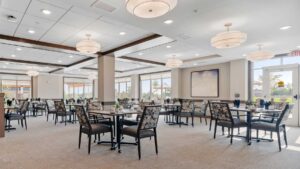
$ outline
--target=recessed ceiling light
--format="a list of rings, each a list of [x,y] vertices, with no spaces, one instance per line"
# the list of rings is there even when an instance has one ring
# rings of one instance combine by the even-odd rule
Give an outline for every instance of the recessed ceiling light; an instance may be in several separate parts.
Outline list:
[[[23,49],[19,47],[15,49],[18,51],[21,51]]]
[[[43,14],[48,15],[52,14],[51,13],[51,11],[46,9],[43,9],[41,10]]]
[[[300,44],[299,46],[296,47],[299,48],[300,48]]]
[[[199,64],[197,63],[192,64],[195,66]]]
[[[171,48],[173,47],[169,45],[167,46],[165,47],[167,48]]]
[[[28,33],[33,34],[35,33],[35,31],[31,29],[30,30],[29,28]]]
[[[284,26],[279,29],[283,30],[287,30],[291,28],[291,26]]]
[[[196,53],[195,56],[197,56],[197,57],[201,55],[198,53]]]
[[[5,66],[3,66],[3,68],[8,68]]]
[[[69,58],[73,58],[73,55],[70,55]]]
[[[58,60],[58,63],[62,63],[62,61],[60,60]]]
[[[125,33],[127,32],[121,32],[118,34],[123,35],[127,34]]]
[[[141,52],[137,54],[140,56],[142,56],[144,54]]]
[[[9,65],[9,62],[5,62],[6,65]]]
[[[17,56],[13,54],[10,56],[13,57],[13,58]]]
[[[173,20],[167,20],[163,22],[166,24],[172,24],[173,22]]]
[[[243,57],[246,57],[247,55],[248,54],[243,54]]]

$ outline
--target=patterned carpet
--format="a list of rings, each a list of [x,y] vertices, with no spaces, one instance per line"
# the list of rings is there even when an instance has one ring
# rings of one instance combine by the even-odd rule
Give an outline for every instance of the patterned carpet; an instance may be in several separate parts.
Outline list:
[[[254,143],[249,147],[242,138],[235,138],[232,146],[229,144],[229,140],[226,136],[222,136],[221,130],[218,130],[217,139],[213,140],[213,133],[208,131],[208,127],[204,124],[200,124],[198,119],[194,128],[190,126],[170,126],[164,123],[161,118],[158,129],[158,138],[159,152],[158,157],[155,153],[154,140],[144,139],[142,142],[142,159],[138,161],[137,147],[132,145],[123,145],[121,155],[115,151],[111,151],[108,145],[102,145],[92,144],[91,155],[87,154],[87,137],[82,137],[82,146],[80,150],[77,148],[78,142],[78,124],[69,124],[66,126],[59,124],[55,126],[53,121],[46,122],[46,117],[30,117],[28,121],[28,130],[23,129],[15,123],[12,124],[17,127],[17,131],[6,132],[6,137],[0,140],[0,168],[3,169],[110,169],[130,169],[134,168],[143,169],[235,169],[283,169],[300,169],[300,128],[288,128],[288,136],[289,148],[283,148],[282,152],[278,152],[278,148],[277,141]],[[110,135],[102,136],[103,140],[108,139]],[[126,137],[126,141],[135,141],[132,139]],[[262,136],[265,133],[261,132]]]

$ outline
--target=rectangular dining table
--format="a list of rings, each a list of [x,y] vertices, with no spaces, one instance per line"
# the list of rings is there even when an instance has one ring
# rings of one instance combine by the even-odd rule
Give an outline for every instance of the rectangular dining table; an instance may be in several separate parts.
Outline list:
[[[121,128],[122,126],[121,121],[121,117],[123,117],[126,115],[141,114],[142,112],[138,110],[130,109],[124,109],[122,110],[117,111],[111,110],[90,110],[89,113],[94,114],[98,114],[100,115],[113,117],[116,124],[115,131],[116,129],[116,141],[114,145],[114,147],[112,147],[112,150],[114,150],[117,148],[119,153],[121,153],[121,144],[136,144],[134,143],[121,142]],[[101,143],[100,141],[99,143]]]
[[[275,109],[269,109],[259,108],[251,109],[243,107],[238,107],[240,108],[234,107],[230,107],[230,111],[242,112],[246,113],[246,121],[248,125],[247,128],[246,136],[246,140],[249,146],[250,145],[251,145],[251,127],[252,120],[253,114],[257,114],[258,115],[262,113],[268,114],[275,113],[279,113],[283,110]]]

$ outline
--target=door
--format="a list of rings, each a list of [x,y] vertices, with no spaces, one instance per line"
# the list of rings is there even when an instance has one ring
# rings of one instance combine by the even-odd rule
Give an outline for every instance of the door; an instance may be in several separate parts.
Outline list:
[[[289,126],[299,126],[300,119],[299,112],[299,66],[298,64],[296,65],[288,65],[271,67],[267,67],[263,69],[263,93],[266,98],[269,99],[273,98],[275,102],[278,102],[285,101],[289,103],[294,105],[293,111],[289,116],[289,118],[287,122]]]

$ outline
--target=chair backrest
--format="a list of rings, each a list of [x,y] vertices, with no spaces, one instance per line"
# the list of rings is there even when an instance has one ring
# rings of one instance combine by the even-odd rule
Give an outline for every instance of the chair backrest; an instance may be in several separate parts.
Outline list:
[[[160,109],[161,111],[161,106],[157,105],[155,106],[145,106],[138,128],[138,132],[139,130],[152,129],[157,127],[157,125],[159,117]]]
[[[212,112],[216,115],[216,119],[221,121],[225,121],[232,122],[233,124],[233,120],[231,112],[229,108],[229,107],[228,103],[218,102],[211,102],[211,106]]]
[[[194,111],[197,112],[203,112],[205,116],[207,111],[208,106],[208,102],[204,101],[200,104],[200,106],[196,108],[195,102],[194,105]]]
[[[91,101],[87,103],[87,111],[94,110],[103,110],[102,104],[101,101]]]
[[[60,101],[62,100],[58,101],[54,101],[55,108],[57,113],[66,113],[66,108],[64,102],[65,101]]]
[[[78,118],[79,124],[80,122],[80,125],[86,128],[91,129],[91,125],[89,121],[88,117],[85,111],[83,106],[79,105],[75,105],[75,112]]]
[[[26,114],[27,110],[28,112],[29,105],[29,101],[25,101],[21,107],[20,110],[20,114]]]
[[[279,116],[278,120],[276,122],[276,126],[278,126],[285,123],[289,116],[289,115],[291,112],[293,108],[293,105],[285,104],[284,109],[283,107],[282,111]]]
[[[46,104],[47,110],[51,112],[55,112],[56,110],[55,105],[53,100],[46,100]]]
[[[181,110],[185,111],[192,112],[193,110],[194,105],[192,101],[188,100],[182,100],[181,103]]]

